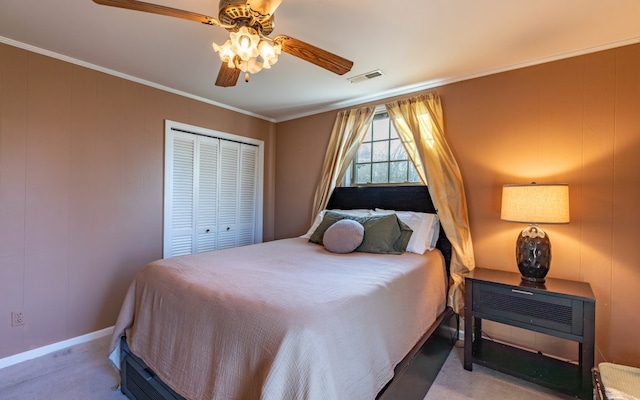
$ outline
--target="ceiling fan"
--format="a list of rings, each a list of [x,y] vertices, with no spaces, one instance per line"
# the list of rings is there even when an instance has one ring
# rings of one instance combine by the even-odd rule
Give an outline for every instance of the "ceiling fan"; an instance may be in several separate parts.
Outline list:
[[[274,30],[274,12],[283,0],[220,0],[218,19],[209,16],[156,4],[133,0],[92,0],[98,4],[181,18],[210,25],[223,27],[230,32],[230,39],[221,46],[213,43],[214,50],[218,53],[223,62],[219,71],[215,85],[223,87],[235,86],[241,72],[245,72],[245,81],[249,81],[249,73],[255,73],[274,64],[282,51],[342,76],[351,69],[353,62],[322,49],[286,35],[278,35],[273,38],[268,36]]]

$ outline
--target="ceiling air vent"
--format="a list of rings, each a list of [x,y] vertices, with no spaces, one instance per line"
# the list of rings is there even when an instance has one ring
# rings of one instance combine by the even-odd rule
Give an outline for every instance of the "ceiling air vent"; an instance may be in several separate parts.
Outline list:
[[[383,72],[380,70],[375,70],[360,75],[348,78],[348,79],[351,83],[357,83],[379,77],[383,75]]]

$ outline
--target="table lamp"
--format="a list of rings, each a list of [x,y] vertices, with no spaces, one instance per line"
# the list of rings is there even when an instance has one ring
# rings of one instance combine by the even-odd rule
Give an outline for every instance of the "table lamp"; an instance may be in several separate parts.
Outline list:
[[[551,257],[551,245],[548,234],[536,224],[557,224],[570,222],[568,184],[538,184],[534,182],[530,184],[508,184],[503,186],[502,195],[501,219],[505,221],[530,223],[519,235],[516,242],[516,261],[523,281],[537,283],[543,283],[550,267]]]

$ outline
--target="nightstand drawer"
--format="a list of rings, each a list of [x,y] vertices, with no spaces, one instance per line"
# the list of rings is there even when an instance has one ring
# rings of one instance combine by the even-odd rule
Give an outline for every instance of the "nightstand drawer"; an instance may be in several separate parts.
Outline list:
[[[480,315],[484,318],[515,325],[530,329],[536,327],[543,329],[536,329],[542,331],[550,330],[578,336],[583,336],[583,302],[565,297],[543,293],[525,288],[516,288],[475,281],[473,293],[473,312]]]

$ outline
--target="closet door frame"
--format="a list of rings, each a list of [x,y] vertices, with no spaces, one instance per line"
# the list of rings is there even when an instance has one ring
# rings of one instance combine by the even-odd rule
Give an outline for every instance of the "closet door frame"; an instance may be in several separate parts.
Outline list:
[[[174,132],[178,132],[214,138],[256,146],[258,150],[257,165],[256,189],[255,232],[255,243],[262,243],[263,235],[263,203],[264,181],[264,141],[229,133],[218,131],[169,120],[165,120],[164,169],[164,202],[163,207],[164,211],[163,230],[163,257],[167,257],[170,250],[171,243],[171,235],[168,231],[170,222],[172,208],[173,208],[171,192],[169,190],[172,186],[172,177],[170,171],[172,171],[172,154],[169,153],[171,149],[168,143]]]

